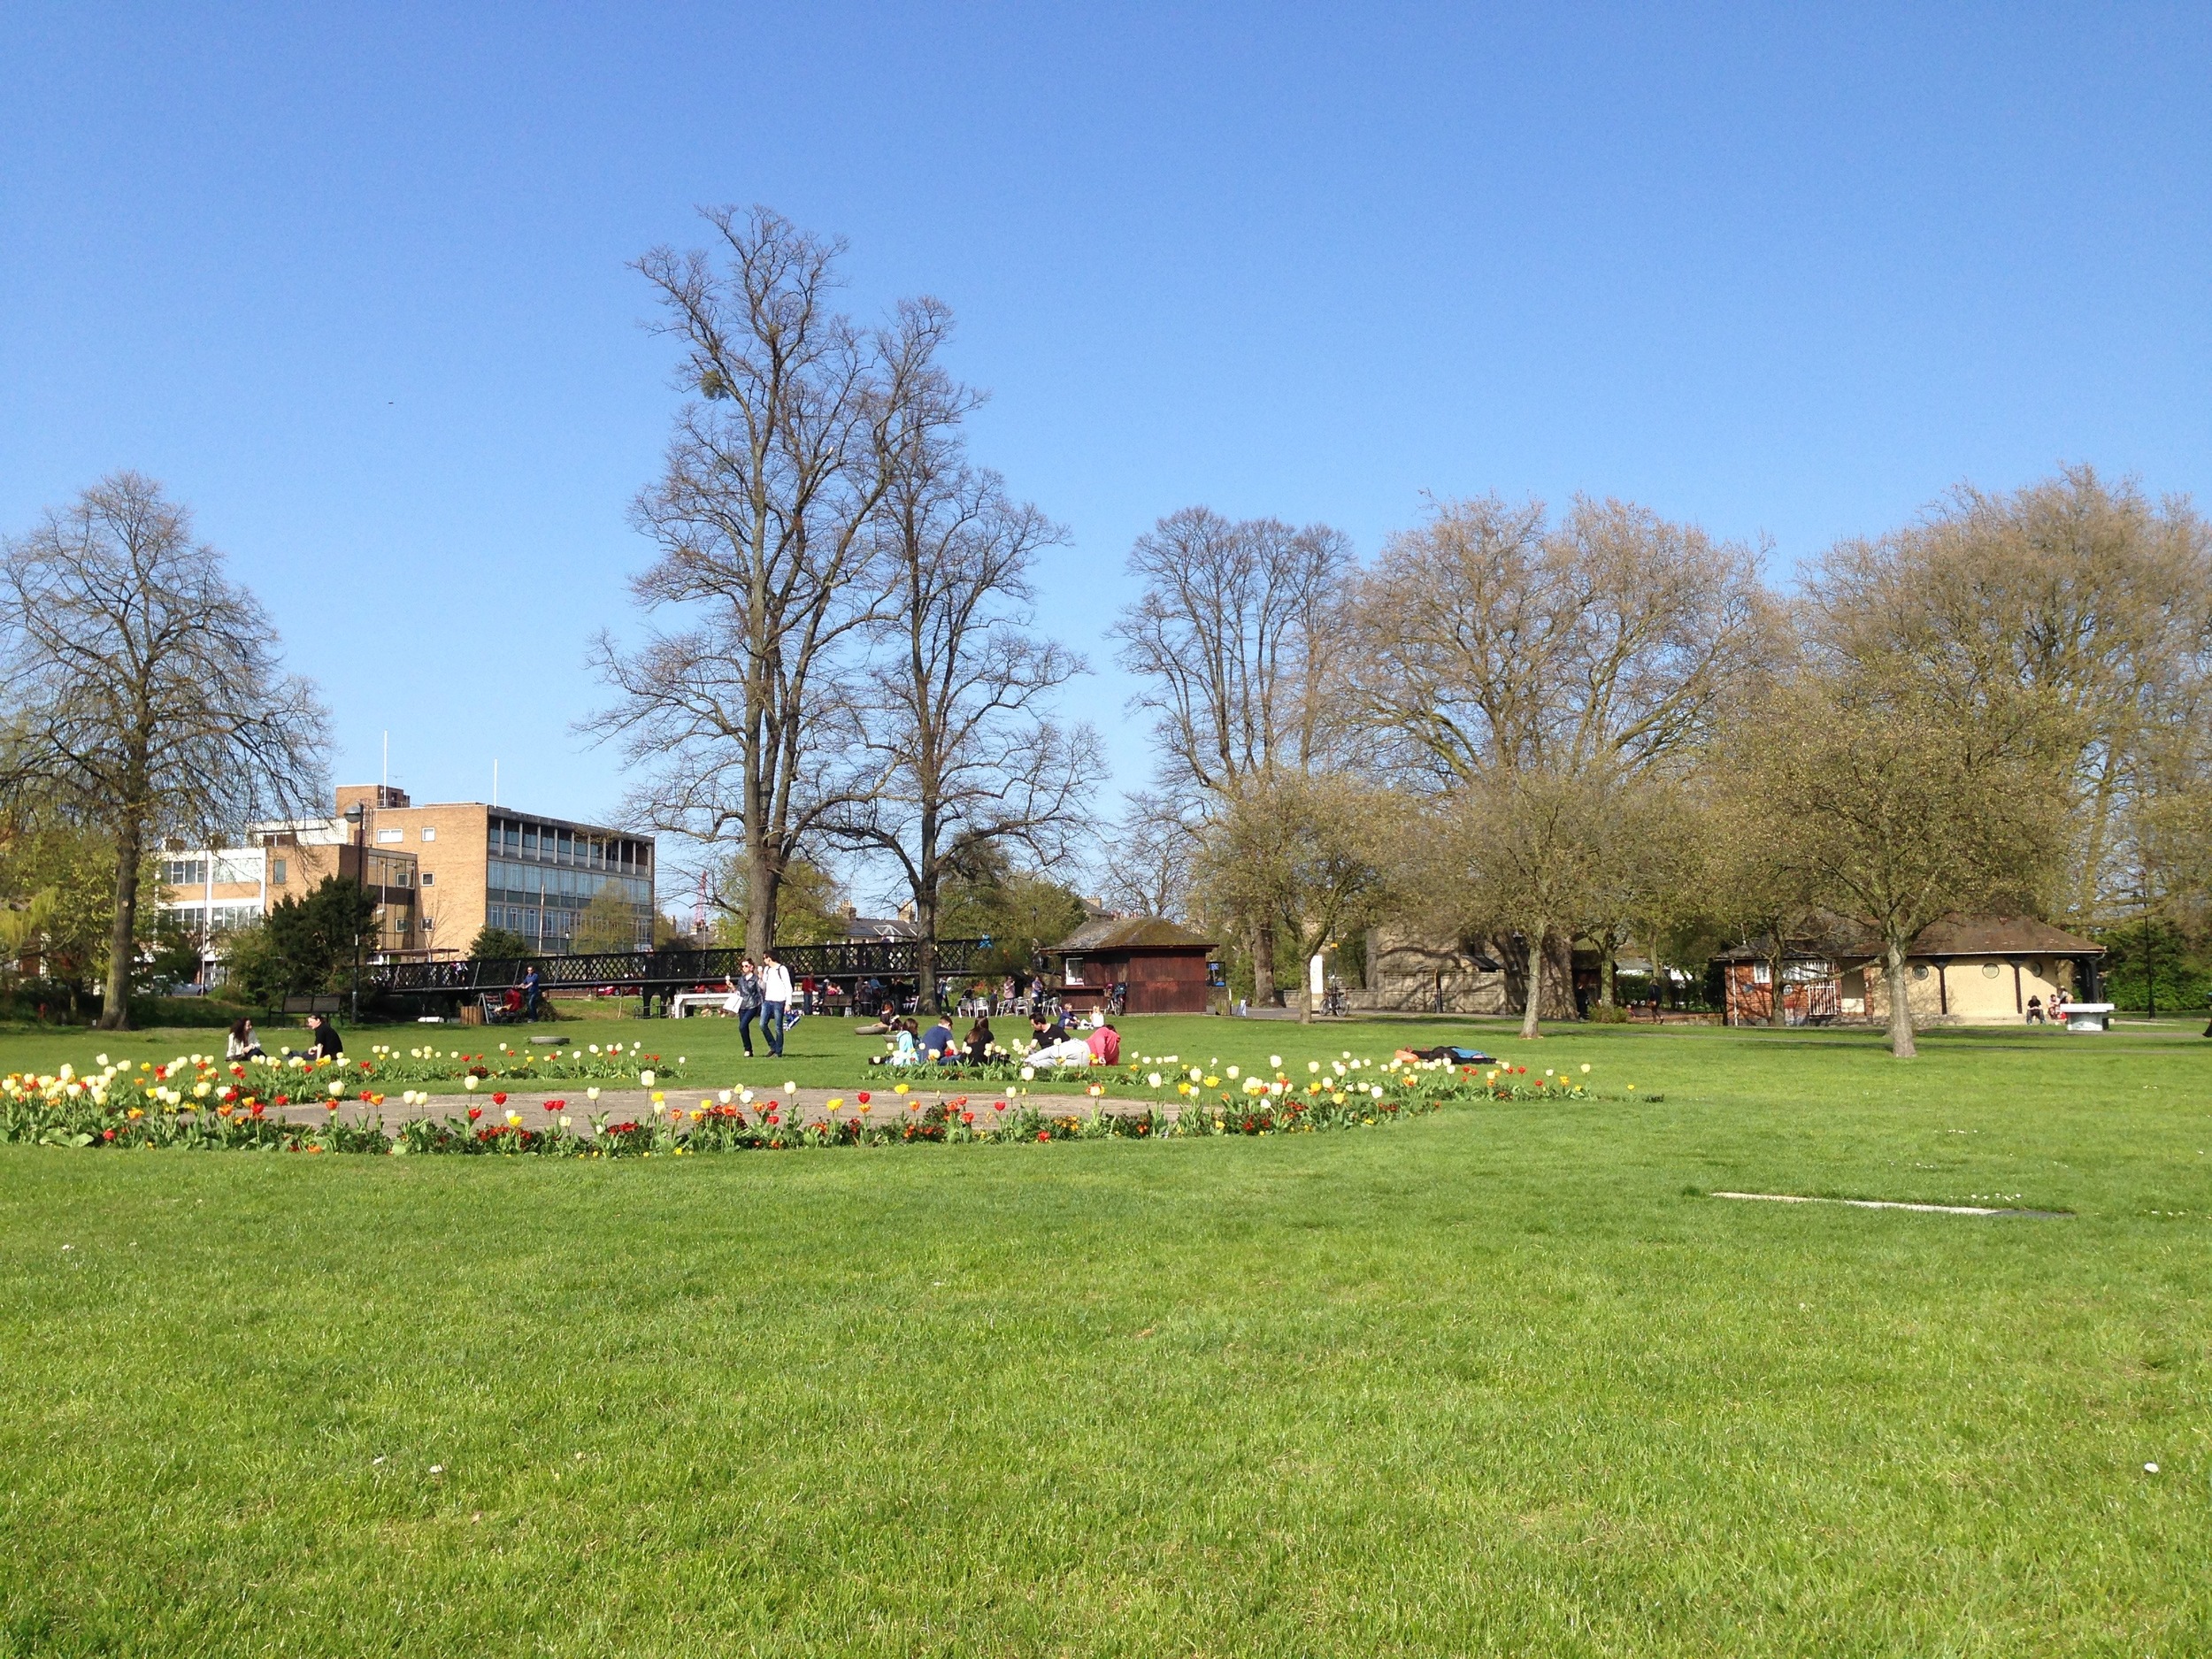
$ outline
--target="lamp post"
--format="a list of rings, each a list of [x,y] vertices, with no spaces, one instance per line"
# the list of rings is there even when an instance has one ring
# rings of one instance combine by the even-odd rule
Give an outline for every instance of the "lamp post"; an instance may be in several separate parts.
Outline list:
[[[354,835],[357,853],[357,885],[365,894],[366,890],[365,838],[365,813],[362,803],[357,801],[345,810],[344,817]],[[359,994],[363,966],[362,940],[357,919],[354,930],[356,960],[352,979],[350,1023],[356,1026],[359,1025]]]

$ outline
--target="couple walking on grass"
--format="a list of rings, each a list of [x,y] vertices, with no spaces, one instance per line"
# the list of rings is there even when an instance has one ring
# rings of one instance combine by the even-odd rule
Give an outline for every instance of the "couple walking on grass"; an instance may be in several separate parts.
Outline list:
[[[745,1056],[754,1057],[751,1025],[758,1018],[772,1056],[781,1056],[788,1009],[794,994],[790,972],[770,950],[757,967],[749,956],[743,960],[735,979],[725,978],[730,994],[725,1003],[725,1011],[739,1018]]]

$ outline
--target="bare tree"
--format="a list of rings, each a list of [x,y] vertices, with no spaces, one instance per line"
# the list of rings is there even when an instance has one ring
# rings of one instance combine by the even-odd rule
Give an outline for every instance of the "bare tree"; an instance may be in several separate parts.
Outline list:
[[[1064,726],[1052,715],[1053,695],[1087,668],[1079,656],[1031,632],[1035,602],[1029,572],[1041,549],[1064,541],[1064,532],[1032,505],[1010,502],[998,476],[962,465],[956,446],[917,434],[882,504],[876,542],[889,602],[871,631],[877,650],[850,707],[849,765],[835,792],[841,803],[821,818],[823,833],[846,845],[887,856],[898,867],[915,906],[920,997],[933,999],[941,893],[949,879],[978,877],[995,856],[1019,848],[1041,869],[1061,864],[1087,826],[1087,804],[1104,770],[1099,741],[1088,725]]]
[[[1203,826],[1194,818],[1189,803],[1159,794],[1140,791],[1125,795],[1122,818],[1113,829],[1102,862],[1100,886],[1105,902],[1115,910],[1172,918],[1183,916],[1191,902],[1194,861]]]
[[[870,534],[904,449],[959,420],[977,402],[935,363],[951,319],[935,301],[903,302],[888,326],[867,331],[829,306],[843,243],[810,236],[765,209],[705,211],[720,241],[720,266],[704,251],[652,250],[636,266],[657,291],[666,315],[658,328],[683,344],[677,383],[697,395],[680,411],[662,479],[637,498],[633,519],[660,548],[660,557],[632,584],[641,607],[677,618],[628,650],[603,634],[595,643],[596,664],[616,697],[582,728],[617,743],[645,775],[629,806],[638,820],[711,841],[739,831],[747,861],[747,948],[758,954],[773,944],[777,892],[786,866],[826,810],[808,755],[849,637],[873,616]]]
[[[15,791],[37,790],[110,839],[116,853],[113,918],[101,1026],[126,1028],[142,857],[163,837],[176,833],[206,845],[257,817],[300,810],[324,795],[327,718],[309,681],[280,672],[279,635],[255,596],[227,578],[221,554],[193,538],[190,517],[150,479],[126,471],[109,476],[27,534],[7,542],[0,565],[0,682],[12,730],[7,780]]]
[[[1832,663],[1881,664],[1885,674],[1910,674],[1937,717],[1978,721],[1990,705],[2032,691],[2065,718],[2041,721],[2053,785],[2067,803],[2068,850],[2062,885],[2048,896],[2052,909],[2091,926],[2125,912],[2144,888],[2141,829],[2164,792],[2190,787],[2200,774],[2192,743],[2212,700],[2212,526],[2184,500],[2153,504],[2131,482],[2112,487],[2084,466],[2005,495],[1961,488],[1913,526],[1879,539],[1846,541],[1830,553],[1809,583],[1813,640]]]
[[[1207,507],[1190,507],[1163,519],[1133,547],[1128,567],[1147,584],[1139,599],[1124,611],[1111,632],[1121,642],[1119,663],[1145,684],[1136,705],[1152,710],[1162,757],[1157,785],[1171,798],[1209,818],[1253,784],[1313,766],[1324,758],[1334,728],[1327,686],[1333,665],[1328,655],[1352,561],[1348,537],[1323,525],[1296,529],[1272,518],[1233,523]],[[1271,925],[1257,916],[1242,918],[1255,969],[1256,996],[1275,1001],[1274,935]]]
[[[1359,589],[1354,694],[1400,772],[1440,795],[1468,797],[1473,818],[1502,837],[1478,863],[1491,909],[1517,933],[1495,937],[1502,954],[1528,950],[1527,987],[1545,1018],[1571,1018],[1575,1011],[1568,973],[1542,971],[1548,954],[1564,970],[1571,932],[1591,920],[1599,847],[1562,836],[1598,836],[1609,820],[1593,807],[1636,780],[1686,772],[1744,684],[1776,651],[1776,611],[1758,576],[1759,555],[1626,503],[1578,499],[1555,526],[1540,503],[1514,505],[1492,498],[1436,503],[1426,525],[1394,537]],[[1526,884],[1517,897],[1504,889],[1511,879]]]

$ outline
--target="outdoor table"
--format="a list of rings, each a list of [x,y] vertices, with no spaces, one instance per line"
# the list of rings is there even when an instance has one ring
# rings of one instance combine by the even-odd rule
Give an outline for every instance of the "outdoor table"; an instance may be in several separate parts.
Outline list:
[[[2116,1005],[2107,1002],[2070,1002],[2064,1005],[2062,1015],[2069,1032],[2103,1032],[2108,1028],[2108,1018]]]

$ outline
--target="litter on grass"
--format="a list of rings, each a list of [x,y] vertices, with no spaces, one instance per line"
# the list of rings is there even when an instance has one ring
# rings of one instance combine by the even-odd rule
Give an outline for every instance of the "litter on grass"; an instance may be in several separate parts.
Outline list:
[[[2071,1218],[2072,1212],[2018,1208],[2003,1208],[1798,1195],[1716,1191],[1710,1196],[1724,1199],[1789,1203],[1839,1204],[1851,1207],[1986,1217],[2014,1217],[2044,1218]]]

